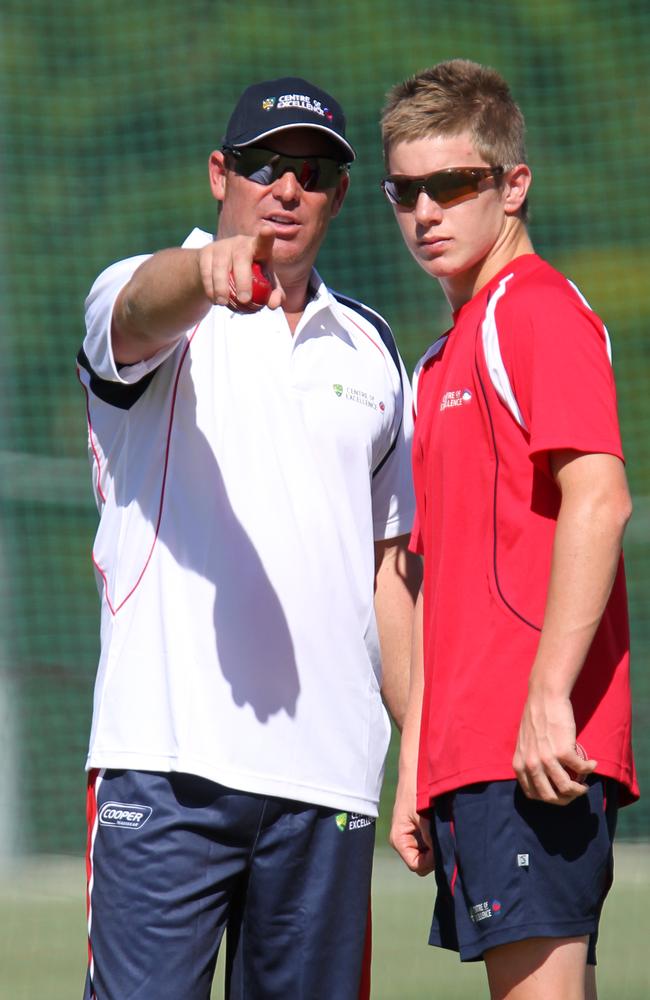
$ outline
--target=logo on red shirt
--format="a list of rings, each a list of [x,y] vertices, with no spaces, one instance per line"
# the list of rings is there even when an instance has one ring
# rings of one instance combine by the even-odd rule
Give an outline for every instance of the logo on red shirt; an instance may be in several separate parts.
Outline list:
[[[452,390],[444,393],[440,406],[440,411],[450,408],[458,407],[469,404],[472,400],[473,396],[472,391],[466,388],[464,389]]]

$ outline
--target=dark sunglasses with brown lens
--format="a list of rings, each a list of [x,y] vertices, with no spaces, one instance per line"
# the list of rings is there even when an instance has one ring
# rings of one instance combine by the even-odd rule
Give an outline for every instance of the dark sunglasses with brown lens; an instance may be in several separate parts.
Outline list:
[[[398,175],[389,175],[381,181],[381,186],[391,204],[410,209],[414,208],[421,192],[425,192],[427,196],[443,207],[470,195],[476,194],[482,182],[489,177],[499,178],[506,170],[502,165],[488,167],[456,167],[440,170],[427,175],[418,176]]]

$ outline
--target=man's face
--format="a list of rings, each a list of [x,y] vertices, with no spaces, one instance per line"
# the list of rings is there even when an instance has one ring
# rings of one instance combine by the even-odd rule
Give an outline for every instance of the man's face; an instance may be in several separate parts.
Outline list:
[[[232,169],[227,156],[215,151],[211,156],[210,175],[213,194],[222,203],[217,236],[225,238],[241,234],[254,235],[262,222],[269,223],[277,234],[273,250],[273,265],[280,271],[295,267],[311,269],[332,217],[338,214],[349,183],[347,175],[341,174],[337,186],[323,191],[305,191],[292,171],[288,171],[266,186],[239,175]],[[295,128],[260,141],[259,145],[278,153],[291,156],[322,156],[337,158],[336,148],[330,139],[313,129]]]
[[[418,264],[428,273],[444,283],[462,279],[463,275],[481,267],[481,263],[488,258],[503,236],[507,217],[505,209],[503,189],[490,176],[481,182],[477,191],[445,206],[440,205],[425,192],[420,192],[415,207],[410,209],[400,206],[393,206],[396,218],[406,244]],[[458,136],[425,138],[397,144],[390,150],[390,175],[422,176],[451,167],[489,166],[476,151],[468,133],[462,133]]]

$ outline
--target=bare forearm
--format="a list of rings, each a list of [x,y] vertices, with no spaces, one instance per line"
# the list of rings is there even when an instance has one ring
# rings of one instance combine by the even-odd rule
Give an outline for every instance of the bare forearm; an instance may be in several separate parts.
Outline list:
[[[629,498],[624,490],[614,490],[601,494],[567,495],[563,498],[557,523],[544,621],[537,654],[530,676],[530,687],[541,687],[560,696],[569,696],[582,667],[607,604],[619,563],[624,529],[630,511]]]
[[[199,249],[171,248],[156,253],[139,267],[119,294],[114,308],[112,333],[114,354],[119,361],[130,363],[152,355],[177,338],[186,330],[200,321],[212,305],[205,292],[199,265]]]
[[[390,843],[410,869],[420,875],[425,875],[434,869],[434,861],[430,831],[428,821],[417,813],[417,768],[424,682],[423,655],[423,633],[422,622],[423,608],[422,593],[417,600],[414,613],[409,692],[400,748],[398,783],[391,825]]]
[[[377,566],[375,589],[375,606],[382,657],[382,695],[390,713],[398,727],[402,729],[408,696],[411,647],[414,605],[421,580],[421,560],[407,550],[407,535],[392,543],[380,543],[376,546]]]
[[[229,301],[232,277],[238,302],[243,305],[251,300],[253,260],[270,265],[275,236],[272,227],[265,223],[255,235],[212,240],[199,249],[173,248],[160,251],[144,262],[118,296],[113,315],[112,335],[114,355],[118,361],[129,364],[148,358],[179,338],[203,318],[213,304],[226,305]],[[267,303],[270,308],[278,308],[283,302],[284,292],[274,277],[274,285]]]
[[[514,770],[525,793],[530,797],[561,805],[586,792],[586,786],[575,778],[583,779],[597,767],[597,760],[583,760],[576,746],[576,728],[571,699],[572,690],[582,669],[608,601],[619,563],[623,533],[631,511],[631,505],[622,462],[612,455],[579,455],[564,453],[555,457],[554,468],[562,496],[556,528],[544,621],[537,652],[529,677],[528,694],[523,710],[513,762]]]
[[[399,770],[399,780],[408,784],[415,783],[417,764],[424,684],[423,643],[423,598],[421,589],[414,607],[407,703],[400,745]]]

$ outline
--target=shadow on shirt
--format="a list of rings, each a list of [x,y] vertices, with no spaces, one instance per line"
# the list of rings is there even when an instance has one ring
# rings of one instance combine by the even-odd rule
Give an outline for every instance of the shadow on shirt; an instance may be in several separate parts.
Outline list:
[[[233,508],[215,453],[197,422],[197,402],[185,342],[143,383],[128,385],[104,382],[93,375],[91,392],[109,406],[96,408],[93,431],[106,457],[113,479],[117,506],[125,511],[135,502],[152,529],[143,539],[131,530],[128,545],[143,546],[135,561],[139,568],[132,581],[121,584],[122,594],[113,595],[116,607],[133,586],[153,547],[153,554],[142,578],[156,571],[156,546],[163,545],[178,565],[209,580],[215,587],[213,623],[202,622],[200,608],[186,608],[192,594],[167,594],[161,586],[161,609],[201,633],[198,643],[188,636],[188,647],[201,648],[214,631],[220,667],[231,688],[234,702],[239,706],[250,705],[261,723],[282,710],[294,717],[300,688],[294,648],[286,615],[259,554]],[[237,427],[227,426],[228,418],[214,397],[207,401],[213,431],[237,461]],[[255,501],[267,507],[268,531],[273,532],[272,498],[261,492]]]

